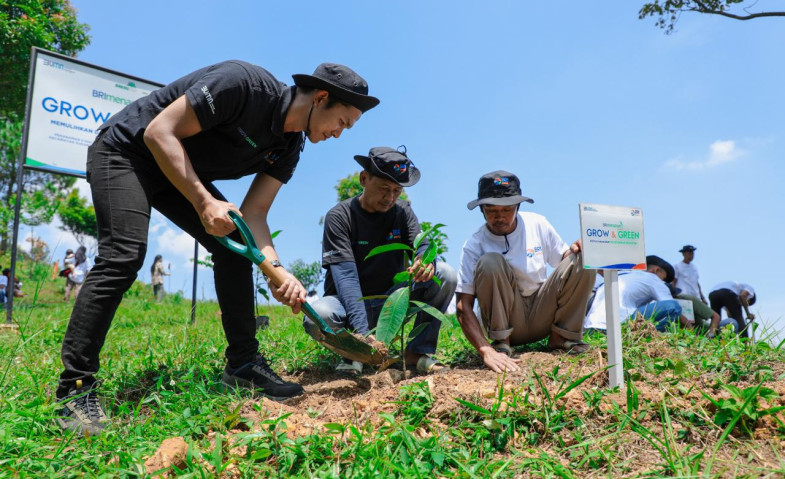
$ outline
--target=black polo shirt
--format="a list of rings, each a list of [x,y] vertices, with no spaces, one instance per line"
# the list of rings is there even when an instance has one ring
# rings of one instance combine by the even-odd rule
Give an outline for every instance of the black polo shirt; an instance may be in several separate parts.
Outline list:
[[[263,172],[286,184],[291,177],[296,167],[304,140],[303,134],[299,132],[284,133],[283,129],[285,117],[294,95],[296,86],[288,87],[262,68],[242,61],[232,60],[206,67],[185,76],[137,100],[112,116],[99,129],[107,129],[104,139],[108,144],[134,156],[155,160],[143,141],[144,130],[159,113],[180,96],[185,95],[195,112],[202,129],[200,133],[182,140],[194,169],[202,181],[233,179],[252,174]]]
[[[355,261],[358,271],[360,285],[364,296],[384,293],[393,286],[393,276],[404,269],[404,251],[393,251],[380,254],[365,260],[366,255],[375,247],[392,243],[401,243],[412,246],[415,238],[421,231],[418,219],[407,202],[400,200],[386,213],[370,213],[362,209],[359,199],[355,197],[341,202],[331,209],[325,216],[323,242],[323,257],[322,264],[327,270],[325,281],[325,295],[338,295],[329,269],[329,265],[347,261]]]

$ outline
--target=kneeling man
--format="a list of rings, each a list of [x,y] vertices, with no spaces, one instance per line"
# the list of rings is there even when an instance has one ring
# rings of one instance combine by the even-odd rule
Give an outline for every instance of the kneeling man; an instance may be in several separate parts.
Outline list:
[[[404,152],[386,147],[371,148],[368,156],[359,155],[354,158],[363,168],[360,174],[360,182],[364,190],[360,196],[340,202],[326,214],[324,225],[322,266],[327,270],[325,281],[325,296],[312,304],[313,308],[331,327],[348,329],[367,336],[376,325],[384,300],[378,299],[359,301],[364,296],[388,294],[405,285],[394,283],[394,276],[404,270],[404,252],[392,251],[364,259],[373,248],[390,243],[402,243],[413,247],[413,242],[421,230],[418,219],[407,202],[399,200],[403,187],[415,186],[421,174]],[[453,269],[443,261],[421,265],[421,256],[427,246],[427,241],[423,241],[409,270],[414,274],[414,285],[411,298],[428,304],[445,313],[455,291],[456,275]],[[415,327],[422,323],[429,323],[408,345],[405,352],[406,363],[415,365],[419,372],[430,373],[445,367],[430,356],[436,351],[440,321],[420,312],[415,321]],[[339,372],[358,373],[362,371],[362,363],[346,360],[336,368]],[[318,326],[305,316],[303,321],[306,331],[315,338],[319,336]],[[440,279],[441,286],[433,279],[434,275]]]
[[[538,214],[518,211],[521,202],[533,203],[532,199],[522,196],[518,177],[506,171],[495,171],[479,178],[478,198],[467,205],[470,210],[480,206],[486,222],[464,243],[459,269],[457,291],[457,316],[465,335],[481,355],[486,366],[497,372],[518,370],[517,361],[511,358],[511,346],[531,343],[549,337],[548,347],[553,350],[563,350],[574,354],[585,352],[589,348],[582,340],[582,327],[587,301],[593,287],[595,270],[583,270],[580,239],[571,245],[564,242],[546,218]],[[476,297],[483,321],[478,320],[473,309]],[[547,278],[546,264],[557,269]]]

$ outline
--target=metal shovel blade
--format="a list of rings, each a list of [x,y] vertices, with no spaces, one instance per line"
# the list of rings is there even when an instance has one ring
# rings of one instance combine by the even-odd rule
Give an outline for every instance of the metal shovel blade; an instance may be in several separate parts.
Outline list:
[[[382,364],[386,359],[386,354],[385,354],[351,333],[345,329],[341,329],[336,331],[332,330],[326,323],[313,309],[309,304],[305,303],[302,307],[303,312],[315,323],[319,326],[320,334],[317,341],[324,346],[339,355],[346,358],[367,364],[378,365]]]

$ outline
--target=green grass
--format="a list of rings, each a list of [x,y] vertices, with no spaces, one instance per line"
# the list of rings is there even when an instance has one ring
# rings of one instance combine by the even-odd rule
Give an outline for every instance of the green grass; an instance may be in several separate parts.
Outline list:
[[[441,378],[417,377],[392,386],[393,396],[382,396],[390,388],[368,387],[353,397],[333,397],[326,393],[313,393],[310,401],[274,414],[265,413],[265,404],[247,396],[223,393],[220,382],[225,344],[216,303],[200,302],[196,324],[190,324],[190,301],[173,294],[160,303],[149,302],[151,291],[137,283],[120,306],[101,356],[101,391],[111,422],[104,435],[92,438],[65,436],[55,424],[54,391],[61,368],[60,345],[71,309],[62,300],[62,280],[41,279],[49,270],[25,262],[20,270],[28,295],[14,312],[19,331],[0,331],[0,477],[147,477],[145,462],[167,438],[182,436],[190,449],[182,465],[160,472],[179,477],[652,477],[781,477],[785,472],[785,429],[781,408],[785,403],[785,354],[781,346],[760,342],[750,345],[728,334],[713,342],[680,330],[661,335],[644,323],[626,325],[623,332],[627,378],[624,391],[608,389],[603,336],[586,338],[596,348],[581,357],[547,354],[543,342],[520,349],[524,372],[507,376],[486,372],[454,322],[443,326],[438,356],[455,368]],[[296,319],[283,308],[264,306],[262,313],[271,316],[271,327],[258,333],[264,351],[278,371],[296,378],[335,380],[331,373],[336,357],[309,339]],[[346,404],[345,420],[329,420],[309,433],[295,433],[293,420],[332,418],[319,406],[341,400]],[[378,393],[380,411],[368,420],[352,401]],[[482,384],[491,384],[492,394],[481,393]],[[375,381],[372,374],[359,381]]]

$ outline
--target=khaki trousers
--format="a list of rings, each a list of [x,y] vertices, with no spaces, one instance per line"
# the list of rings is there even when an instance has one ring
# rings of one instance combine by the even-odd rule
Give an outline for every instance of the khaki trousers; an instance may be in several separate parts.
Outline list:
[[[500,253],[487,253],[480,258],[475,269],[475,294],[478,301],[485,330],[491,340],[503,340],[509,337],[511,346],[539,341],[553,333],[565,340],[581,341],[588,298],[592,290],[597,270],[582,269],[582,254],[572,254],[563,260],[536,292],[527,297],[521,296],[513,269]]]

